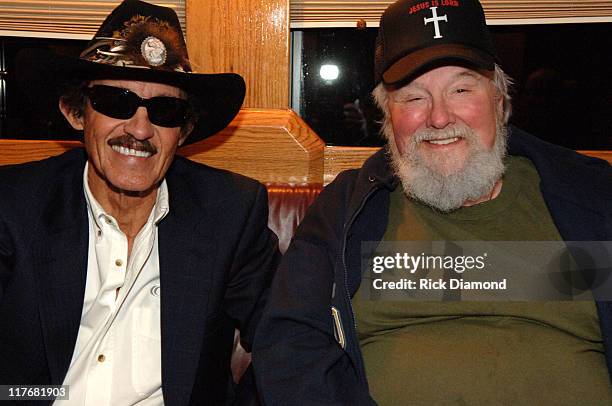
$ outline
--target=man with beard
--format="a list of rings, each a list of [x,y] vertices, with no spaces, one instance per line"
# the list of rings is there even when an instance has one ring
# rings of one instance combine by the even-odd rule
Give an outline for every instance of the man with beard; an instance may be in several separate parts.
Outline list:
[[[240,330],[243,345],[248,351],[263,308],[264,295],[278,261],[277,239],[267,226],[267,190],[254,180],[174,156],[178,147],[206,138],[225,128],[241,108],[245,92],[244,80],[237,74],[193,74],[177,14],[171,9],[135,0],[125,0],[109,15],[78,59],[41,50],[24,51],[18,59],[19,72],[34,93],[41,85],[63,88],[58,105],[71,126],[83,132],[84,148],[77,148],[54,158],[0,169],[0,382],[26,388],[43,384],[48,395],[65,395],[55,402],[73,405],[184,405],[223,404],[230,400],[231,381],[230,362],[235,328]],[[50,390],[48,385],[67,385],[66,391]]]
[[[253,359],[258,386],[267,405],[453,404],[609,404],[612,399],[610,381],[612,362],[612,306],[605,301],[488,302],[377,300],[362,269],[362,262],[373,259],[366,245],[402,241],[609,241],[612,237],[612,170],[606,162],[586,157],[539,140],[507,124],[510,113],[509,81],[497,61],[481,6],[476,0],[433,2],[401,0],[390,6],[382,16],[377,42],[375,66],[378,84],[372,94],[384,113],[383,132],[389,142],[386,148],[367,160],[361,169],[344,172],[322,192],[303,220],[277,272],[268,304],[257,333]]]

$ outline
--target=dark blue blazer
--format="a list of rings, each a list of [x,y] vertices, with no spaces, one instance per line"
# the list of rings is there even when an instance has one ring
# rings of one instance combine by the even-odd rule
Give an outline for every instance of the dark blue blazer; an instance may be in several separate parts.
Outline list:
[[[165,403],[169,405],[205,404],[224,404],[231,376],[229,365],[234,328],[240,328],[243,346],[249,351],[256,325],[260,317],[265,292],[278,261],[277,238],[267,227],[267,193],[262,185],[245,177],[205,166],[177,157],[166,175],[170,201],[170,212],[159,224],[159,246],[161,293],[162,386]],[[88,220],[83,188],[83,172],[86,156],[82,149],[76,149],[54,158],[0,169],[0,384],[61,384],[69,367],[80,323],[86,280],[88,243]]]

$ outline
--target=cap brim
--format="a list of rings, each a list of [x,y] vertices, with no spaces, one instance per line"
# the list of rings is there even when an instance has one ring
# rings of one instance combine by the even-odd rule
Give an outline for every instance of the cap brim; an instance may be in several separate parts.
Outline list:
[[[232,73],[208,74],[189,73],[152,69],[124,67],[91,62],[78,58],[56,54],[47,50],[35,49],[25,49],[18,54],[16,60],[16,69],[19,73],[18,80],[22,89],[29,89],[31,94],[34,89],[58,89],[61,84],[71,80],[114,79],[122,79],[161,83],[176,86],[197,97],[201,108],[199,120],[183,145],[187,145],[208,137],[218,132],[227,126],[240,110],[244,99],[246,87],[243,79],[240,75]],[[31,102],[37,102],[34,94]]]
[[[444,62],[455,63],[462,63],[479,68],[487,70],[493,70],[495,65],[495,57],[471,47],[457,44],[444,44],[426,48],[412,52],[393,63],[382,75],[382,80],[385,85],[394,85],[404,81],[412,79],[416,74],[423,73],[428,67],[432,67]]]

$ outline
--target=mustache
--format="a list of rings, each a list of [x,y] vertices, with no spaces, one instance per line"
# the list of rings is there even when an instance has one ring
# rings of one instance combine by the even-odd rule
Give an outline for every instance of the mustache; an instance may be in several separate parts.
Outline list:
[[[147,140],[139,140],[132,136],[133,135],[126,134],[110,139],[107,142],[109,146],[119,146],[140,151],[144,151],[153,154],[157,153],[157,148]]]
[[[440,140],[452,138],[456,138],[465,139],[471,140],[474,136],[473,131],[469,127],[463,126],[454,126],[449,128],[439,129],[423,129],[419,130],[413,135],[412,140],[415,144],[423,141]]]

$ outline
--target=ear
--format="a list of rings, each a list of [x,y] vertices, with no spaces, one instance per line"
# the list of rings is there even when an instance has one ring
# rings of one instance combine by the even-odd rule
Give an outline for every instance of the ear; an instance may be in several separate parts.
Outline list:
[[[504,117],[504,105],[505,101],[500,91],[496,89],[496,95],[495,99],[497,111],[501,119]]]
[[[178,144],[179,148],[182,145],[191,133],[194,127],[194,123],[188,123],[186,127],[181,129],[181,132]]]
[[[74,110],[69,108],[63,101],[60,97],[59,103],[59,107],[62,113],[71,126],[76,130],[82,131],[84,127],[83,124],[83,116],[77,116]]]

